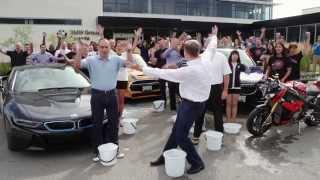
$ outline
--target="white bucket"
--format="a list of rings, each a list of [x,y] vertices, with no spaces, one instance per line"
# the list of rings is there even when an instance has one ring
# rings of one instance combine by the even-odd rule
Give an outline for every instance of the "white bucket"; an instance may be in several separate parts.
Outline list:
[[[159,112],[163,112],[165,107],[165,101],[163,100],[158,100],[153,102],[153,107],[154,111]]]
[[[185,171],[186,158],[186,154],[184,151],[177,149],[170,149],[172,150],[165,151],[163,154],[163,155],[165,159],[165,170],[167,175],[174,178],[183,176]]]
[[[237,134],[239,133],[242,126],[241,124],[235,123],[224,123],[224,130],[226,133],[233,134]]]
[[[118,145],[117,145],[113,143],[106,143],[108,144],[103,144],[99,146],[98,147],[99,155],[101,162],[102,165],[107,166],[111,166],[115,164],[117,162],[117,158],[116,158],[118,150]]]
[[[207,146],[208,150],[215,151],[217,151],[221,149],[223,134],[223,133],[215,131],[210,131],[212,130],[208,131],[205,134],[207,141]]]
[[[135,134],[136,132],[136,128],[137,130],[136,124],[138,120],[136,119],[131,119],[133,118],[129,119],[130,118],[126,119],[123,119],[122,123],[123,127],[123,133],[125,134],[129,134],[127,135]]]

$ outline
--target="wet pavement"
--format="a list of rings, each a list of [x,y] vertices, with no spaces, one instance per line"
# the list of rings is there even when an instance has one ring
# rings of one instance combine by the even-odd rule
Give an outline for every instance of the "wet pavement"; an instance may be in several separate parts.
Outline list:
[[[122,152],[126,154],[125,158],[117,161],[119,162],[113,167],[104,167],[97,163],[91,162],[92,156],[90,147],[85,142],[66,145],[46,151],[38,148],[34,148],[21,152],[10,152],[7,148],[6,141],[2,125],[0,129],[0,180],[20,180],[24,179],[29,180],[85,180],[89,179],[96,180],[104,179],[113,180],[168,180],[173,179],[166,175],[163,166],[154,168],[149,167],[149,162],[155,159],[160,154],[172,126],[172,118],[176,113],[167,111],[162,113],[156,113],[152,111],[152,104],[149,102],[133,103],[127,105],[125,116],[128,118],[139,118],[137,134],[131,136],[127,135],[121,135],[120,140]],[[187,175],[175,179],[182,180],[233,180],[237,179],[242,180],[254,180],[258,179],[265,180],[282,180],[286,179],[295,180],[316,180],[320,179],[320,127],[303,127],[301,136],[299,135],[297,126],[287,126],[274,128],[267,132],[265,136],[261,138],[252,138],[243,126],[239,135],[224,135],[223,148],[219,151],[215,152],[206,150],[204,137],[201,137],[201,142],[197,149],[206,163],[206,169],[200,173],[195,175]],[[246,115],[241,115],[240,122],[244,125]]]

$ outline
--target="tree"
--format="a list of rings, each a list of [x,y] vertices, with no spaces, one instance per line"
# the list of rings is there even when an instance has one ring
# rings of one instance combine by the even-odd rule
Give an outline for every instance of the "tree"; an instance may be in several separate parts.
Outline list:
[[[2,43],[0,44],[5,47],[9,47],[13,45],[17,42],[20,42],[24,44],[30,42],[31,38],[31,36],[32,28],[29,26],[24,26],[20,27],[13,28],[14,36],[9,38]]]

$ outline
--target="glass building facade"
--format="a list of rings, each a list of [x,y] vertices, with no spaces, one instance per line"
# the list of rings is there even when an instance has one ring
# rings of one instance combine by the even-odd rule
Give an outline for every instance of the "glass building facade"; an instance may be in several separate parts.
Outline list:
[[[312,44],[316,41],[317,41],[317,37],[320,36],[320,23],[315,23],[313,24],[305,24],[301,25],[287,26],[272,28],[267,28],[266,37],[268,39],[275,39],[276,32],[277,33],[281,33],[281,34],[287,42],[302,42],[306,40],[306,32],[310,32],[310,40]],[[258,29],[257,28],[254,32],[255,35],[260,35],[260,30]]]
[[[198,16],[220,17],[235,18],[247,19],[260,20],[268,20],[272,18],[272,8],[273,0],[103,0],[103,11],[106,12],[136,13],[159,14],[175,15]]]

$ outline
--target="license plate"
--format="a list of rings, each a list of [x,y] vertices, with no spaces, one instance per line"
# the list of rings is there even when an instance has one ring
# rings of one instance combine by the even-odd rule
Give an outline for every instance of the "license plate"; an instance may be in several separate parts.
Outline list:
[[[142,89],[144,91],[152,91],[152,86],[143,86]]]

